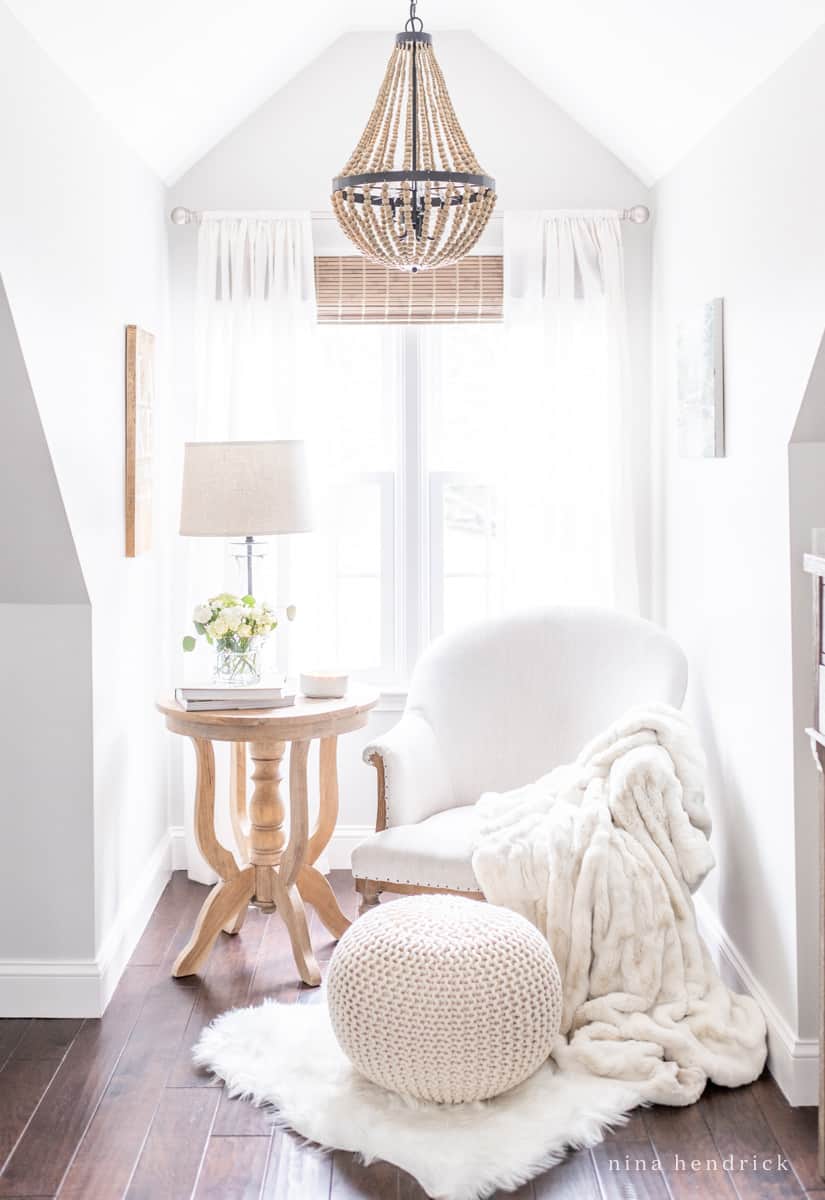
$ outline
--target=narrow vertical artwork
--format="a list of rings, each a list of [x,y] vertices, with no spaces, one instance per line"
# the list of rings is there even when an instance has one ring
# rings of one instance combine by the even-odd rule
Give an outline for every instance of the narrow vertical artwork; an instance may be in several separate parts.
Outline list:
[[[125,552],[127,557],[134,557],[151,549],[152,515],[152,463],[153,441],[154,361],[154,336],[139,327],[131,325],[126,327],[126,399],[125,422]]]
[[[697,313],[679,324],[677,347],[678,391],[678,439],[680,456],[686,458],[709,457],[723,457],[725,453],[724,436],[724,367],[723,344],[723,300],[718,298],[704,303]]]

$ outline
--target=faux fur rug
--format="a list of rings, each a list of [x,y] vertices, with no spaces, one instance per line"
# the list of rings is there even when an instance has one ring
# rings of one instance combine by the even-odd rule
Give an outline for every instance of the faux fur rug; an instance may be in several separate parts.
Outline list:
[[[640,1091],[627,1084],[580,1072],[561,1071],[549,1062],[524,1084],[493,1100],[448,1106],[402,1098],[379,1087],[357,1073],[336,1043],[325,1004],[287,1005],[269,1001],[260,1007],[235,1010],[222,1015],[203,1033],[193,1052],[195,1062],[224,1080],[231,1095],[277,1108],[276,1120],[314,1143],[359,1154],[367,1163],[382,1158],[414,1176],[428,1195],[439,1200],[480,1200],[498,1189],[511,1190],[560,1161],[566,1150],[601,1142],[605,1129],[623,1123],[627,1113],[639,1103]]]

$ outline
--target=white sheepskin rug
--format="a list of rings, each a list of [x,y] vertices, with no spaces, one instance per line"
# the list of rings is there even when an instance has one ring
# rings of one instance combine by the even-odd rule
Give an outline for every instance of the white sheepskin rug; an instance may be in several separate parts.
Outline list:
[[[428,1195],[436,1200],[483,1200],[497,1189],[512,1190],[558,1162],[568,1148],[588,1147],[601,1141],[606,1128],[624,1123],[627,1113],[640,1102],[640,1091],[632,1085],[575,1070],[561,1070],[550,1061],[518,1088],[491,1100],[457,1105],[442,1105],[405,1098],[376,1086],[356,1071],[340,1049],[331,1028],[325,1003],[282,1005],[272,1001],[257,1007],[231,1011],[218,1018],[202,1035],[193,1052],[195,1062],[224,1080],[230,1094],[276,1108],[275,1120],[322,1147],[358,1153],[366,1163],[382,1158],[414,1176]]]

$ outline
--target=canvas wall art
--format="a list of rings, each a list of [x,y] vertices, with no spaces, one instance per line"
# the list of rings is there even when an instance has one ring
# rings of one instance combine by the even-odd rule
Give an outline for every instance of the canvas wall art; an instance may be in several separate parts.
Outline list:
[[[678,407],[677,425],[680,457],[690,458],[724,457],[724,379],[723,300],[718,298],[705,303],[693,314],[679,325],[677,341]]]

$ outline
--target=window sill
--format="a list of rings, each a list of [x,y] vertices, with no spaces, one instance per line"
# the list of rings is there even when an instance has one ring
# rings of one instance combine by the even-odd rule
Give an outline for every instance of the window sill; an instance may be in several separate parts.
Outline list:
[[[378,702],[372,711],[376,713],[401,713],[405,710],[408,688],[395,685],[382,686],[376,683],[379,693],[379,698]]]

